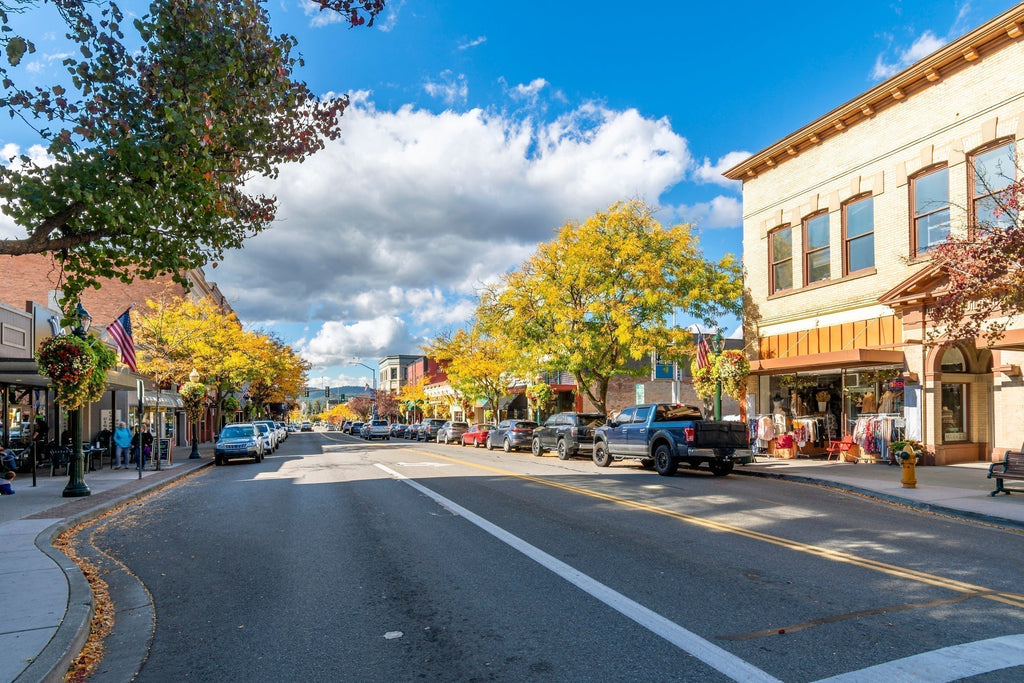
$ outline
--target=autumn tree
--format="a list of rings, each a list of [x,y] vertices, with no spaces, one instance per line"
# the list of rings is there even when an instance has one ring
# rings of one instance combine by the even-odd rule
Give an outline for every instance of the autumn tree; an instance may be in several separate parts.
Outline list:
[[[739,314],[742,294],[741,269],[731,255],[715,263],[704,259],[690,225],[680,224],[666,228],[654,219],[652,209],[640,201],[616,204],[581,223],[569,222],[561,227],[555,239],[541,245],[521,267],[483,291],[477,315],[486,333],[538,368],[572,372],[578,385],[599,411],[605,412],[608,384],[613,376],[643,372],[637,362],[655,352],[666,358],[684,358],[693,351],[692,334],[669,323],[675,311],[713,326],[722,316]]]
[[[428,378],[425,376],[421,376],[414,382],[407,384],[400,389],[399,398],[406,408],[406,418],[408,422],[413,419],[415,411],[422,411],[429,403],[429,398],[426,394],[425,389],[428,383]]]
[[[393,422],[402,415],[401,406],[399,402],[397,393],[393,391],[388,391],[378,390],[376,396],[376,400],[379,416]]]
[[[175,276],[214,260],[273,223],[277,206],[275,197],[253,193],[245,183],[256,176],[275,177],[283,163],[300,162],[340,135],[340,117],[349,102],[345,97],[316,98],[294,74],[301,63],[293,36],[271,34],[268,14],[260,0],[153,0],[149,13],[125,25],[123,12],[113,3],[60,0],[39,5],[55,8],[72,46],[62,64],[68,75],[49,86],[37,87],[22,58],[35,50],[32,38],[18,23],[54,28],[29,16],[41,9],[31,0],[0,3],[0,41],[8,61],[0,66],[0,105],[46,148],[46,160],[37,162],[26,155],[0,168],[0,206],[26,236],[0,241],[0,254],[52,253],[63,269],[62,289],[70,300],[101,278],[116,277],[126,281],[166,274]],[[384,9],[383,0],[316,0],[323,10],[341,12],[352,26],[369,23]]]
[[[929,307],[929,318],[934,327],[930,335],[932,341],[985,338],[989,343],[995,342],[1024,311],[1024,228],[1020,211],[1024,188],[1024,180],[1014,180],[1021,175],[1013,157],[1015,146],[1011,144],[1001,164],[975,165],[973,188],[979,198],[972,209],[965,212],[974,219],[965,229],[954,230],[933,251],[934,264],[949,280],[940,288],[935,307]]]
[[[347,406],[356,414],[361,421],[369,420],[372,413],[373,403],[369,397],[364,395],[360,395],[351,399],[347,402]]]
[[[295,353],[292,348],[274,335],[251,333],[248,342],[240,351],[249,361],[246,375],[247,385],[246,390],[250,403],[256,407],[258,415],[270,415],[269,404],[286,404],[298,396],[306,383],[305,377],[311,365]]]
[[[512,376],[512,364],[507,358],[507,347],[494,338],[488,335],[475,325],[468,332],[459,328],[454,334],[446,332],[440,333],[424,351],[428,356],[435,358],[444,369],[450,384],[468,402],[486,401],[497,407],[499,398],[507,393]]]

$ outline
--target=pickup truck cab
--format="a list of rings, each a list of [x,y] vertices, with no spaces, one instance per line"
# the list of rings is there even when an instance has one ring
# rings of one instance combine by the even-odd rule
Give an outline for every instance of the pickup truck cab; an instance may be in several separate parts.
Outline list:
[[[596,432],[593,459],[596,465],[605,467],[615,460],[637,460],[646,468],[654,468],[661,476],[672,476],[681,462],[695,469],[706,462],[714,476],[725,476],[733,470],[735,450],[748,447],[748,433],[745,425],[739,422],[704,420],[699,407],[680,404],[642,404],[627,407]]]

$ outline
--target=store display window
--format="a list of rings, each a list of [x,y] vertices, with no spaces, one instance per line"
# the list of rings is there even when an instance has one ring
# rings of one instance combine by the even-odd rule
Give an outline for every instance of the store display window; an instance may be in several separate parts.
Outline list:
[[[941,388],[941,420],[943,441],[947,443],[963,442],[967,440],[967,406],[968,386],[963,384],[942,383]]]

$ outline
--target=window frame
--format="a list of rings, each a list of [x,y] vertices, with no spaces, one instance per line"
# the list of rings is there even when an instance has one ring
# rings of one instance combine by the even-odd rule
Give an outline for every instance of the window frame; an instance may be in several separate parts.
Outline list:
[[[787,224],[772,229],[767,233],[768,243],[769,273],[769,295],[794,290],[793,269],[793,225]],[[775,235],[785,230],[789,231],[790,254],[787,258],[779,260],[775,260],[774,247]],[[786,288],[778,288],[775,275],[777,266],[783,264],[788,261],[790,265],[790,286]]]
[[[810,238],[809,227],[810,222],[823,216],[828,217],[830,213],[827,208],[808,215],[801,220],[802,233],[802,263],[803,269],[802,278],[803,286],[807,287],[832,280],[831,261],[831,220],[828,221],[829,237],[824,246],[813,249],[809,249]],[[810,272],[809,259],[812,255],[828,250],[829,262],[829,272],[828,277],[810,282]]]
[[[935,247],[923,250],[919,249],[920,235],[918,228],[919,221],[942,211],[950,212],[949,164],[944,162],[929,166],[919,170],[908,178],[908,187],[909,207],[908,212],[910,224],[910,252],[911,258],[921,257],[931,252]],[[917,184],[920,179],[945,170],[947,175],[946,190],[946,202],[944,207],[923,213],[917,215]],[[951,221],[951,215],[947,219]]]
[[[850,206],[868,200],[873,200],[875,196],[871,193],[863,193],[849,199],[842,204],[841,213],[842,257],[842,277],[869,271],[875,267],[875,243],[874,238],[876,233],[874,215],[874,208],[872,203],[872,220],[871,231],[852,238],[848,237],[848,210]],[[849,245],[851,241],[864,238],[871,235],[872,249],[872,261],[870,265],[855,271],[850,269],[849,259],[850,255]]]
[[[993,196],[1006,189],[1006,188],[982,195],[976,195],[976,160],[978,156],[1005,146],[1011,146],[1013,150],[1012,158],[1013,168],[1013,174],[1010,183],[1017,181],[1017,143],[1016,138],[1011,136],[998,139],[973,150],[967,155],[968,167],[968,197],[969,225],[972,230],[977,229],[977,201]]]

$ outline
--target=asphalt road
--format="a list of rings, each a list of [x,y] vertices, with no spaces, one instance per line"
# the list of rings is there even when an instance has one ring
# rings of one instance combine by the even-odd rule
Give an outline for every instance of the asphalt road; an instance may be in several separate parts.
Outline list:
[[[813,486],[732,475],[723,479],[688,470],[668,479],[626,464],[599,470],[591,462],[396,440],[369,443],[336,432],[296,434],[260,465],[241,460],[205,471],[104,521],[91,535],[95,547],[126,564],[145,585],[155,603],[156,629],[138,681],[286,681],[529,680],[544,681],[817,680],[858,671],[849,680],[954,680],[991,667],[978,681],[1019,681],[1024,673],[1024,597],[1021,592],[1024,535],[916,512]]]

